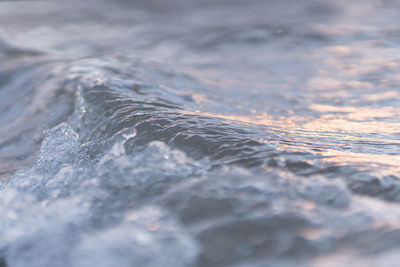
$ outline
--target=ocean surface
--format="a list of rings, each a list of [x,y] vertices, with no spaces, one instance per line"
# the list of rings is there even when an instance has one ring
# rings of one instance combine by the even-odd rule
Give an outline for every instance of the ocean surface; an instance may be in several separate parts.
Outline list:
[[[0,267],[143,267],[205,267],[218,266],[241,267],[286,266],[399,266],[400,251],[400,0],[353,0],[131,0],[90,1],[0,1]]]

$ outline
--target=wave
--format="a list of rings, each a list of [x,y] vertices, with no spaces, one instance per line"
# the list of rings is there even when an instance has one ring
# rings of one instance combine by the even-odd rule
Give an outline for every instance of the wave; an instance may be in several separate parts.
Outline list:
[[[0,208],[2,216],[0,228],[0,254],[6,266],[218,266],[310,265],[310,258],[325,266],[331,263],[327,255],[334,256],[342,250],[352,248],[340,259],[358,264],[364,261],[363,253],[374,251],[378,256],[374,261],[387,263],[392,252],[386,248],[400,239],[397,230],[378,226],[391,226],[398,215],[395,178],[382,181],[355,170],[351,165],[343,167],[318,161],[319,155],[304,151],[283,150],[277,141],[288,139],[290,131],[274,126],[270,127],[212,116],[190,97],[175,90],[176,83],[201,87],[200,82],[190,76],[167,71],[164,66],[136,58],[116,57],[69,60],[40,56],[25,56],[1,62],[1,137],[2,165],[6,166],[1,184]],[[364,199],[360,194],[378,196]],[[379,198],[394,201],[390,205]],[[286,141],[297,142],[302,136]],[[357,172],[347,180],[342,177]]]

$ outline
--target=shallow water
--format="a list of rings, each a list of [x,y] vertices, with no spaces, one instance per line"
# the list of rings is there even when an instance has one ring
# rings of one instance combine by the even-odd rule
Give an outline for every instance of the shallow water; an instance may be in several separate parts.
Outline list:
[[[339,266],[396,266],[399,258],[400,230],[399,130],[400,28],[396,23],[400,13],[400,1],[296,1],[292,0],[202,1],[137,1],[42,1],[0,2],[0,266]]]

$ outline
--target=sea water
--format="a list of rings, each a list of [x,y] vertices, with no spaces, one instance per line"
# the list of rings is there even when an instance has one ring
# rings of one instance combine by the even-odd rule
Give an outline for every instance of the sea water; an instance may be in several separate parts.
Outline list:
[[[396,266],[399,260],[400,246],[400,122],[399,97],[400,69],[400,1],[277,0],[215,1],[207,0],[125,1],[1,1],[0,9],[0,266],[34,267],[51,266],[241,266]]]

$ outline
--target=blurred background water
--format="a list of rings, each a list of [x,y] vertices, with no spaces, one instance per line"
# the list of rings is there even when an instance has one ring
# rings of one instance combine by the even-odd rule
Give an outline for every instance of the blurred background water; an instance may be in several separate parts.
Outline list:
[[[400,185],[399,174],[400,118],[399,105],[400,27],[397,22],[400,12],[400,1],[263,0],[170,0],[100,1],[1,1],[0,9],[0,266],[385,266],[396,266],[400,256]]]

